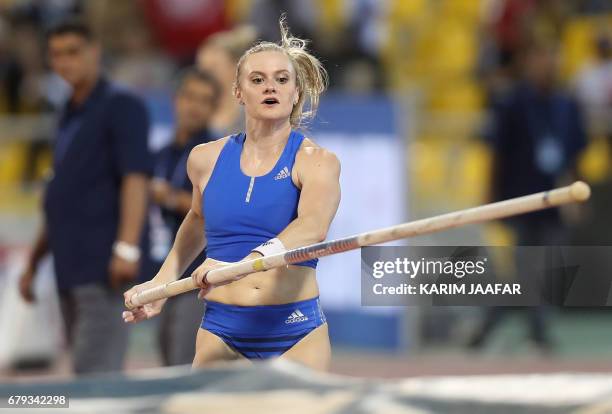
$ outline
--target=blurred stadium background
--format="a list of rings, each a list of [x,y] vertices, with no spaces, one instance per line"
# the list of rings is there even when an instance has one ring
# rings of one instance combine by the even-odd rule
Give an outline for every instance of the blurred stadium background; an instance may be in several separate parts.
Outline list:
[[[607,109],[612,105],[612,61],[601,61],[596,47],[612,39],[612,2],[602,0],[179,0],[0,0],[0,301],[0,318],[1,380],[70,376],[63,351],[48,368],[22,370],[9,357],[28,351],[24,345],[34,324],[40,352],[56,348],[59,318],[48,311],[29,308],[10,293],[40,219],[40,195],[50,164],[54,111],[68,92],[61,80],[49,72],[45,59],[43,30],[57,20],[74,13],[84,16],[94,27],[103,44],[105,68],[111,77],[133,88],[147,101],[154,123],[149,143],[154,150],[168,141],[172,122],[171,98],[173,77],[179,68],[193,64],[199,45],[211,34],[245,24],[254,27],[261,39],[277,39],[278,15],[286,10],[290,27],[296,35],[312,39],[311,48],[323,61],[331,76],[330,90],[323,98],[317,121],[309,129],[314,139],[338,153],[343,165],[343,201],[329,237],[335,237],[487,202],[492,155],[487,137],[491,97],[501,85],[515,81],[516,56],[532,42],[544,42],[558,48],[560,60],[558,76],[562,85],[580,98],[588,114],[590,96],[579,85],[595,66],[607,75]],[[322,301],[329,320],[334,352],[333,372],[361,376],[394,377],[434,375],[576,371],[609,371],[612,354],[611,316],[606,309],[553,309],[551,320],[552,348],[543,352],[528,341],[524,320],[513,316],[503,321],[484,348],[472,351],[466,346],[483,319],[483,309],[467,307],[407,308],[366,308],[361,306],[359,257],[358,253],[323,259],[319,277]],[[602,197],[610,193],[610,132],[588,118],[588,147],[579,155],[578,172]],[[490,223],[409,241],[426,245],[513,245],[513,233],[501,223]],[[160,366],[154,336],[155,320],[133,327],[128,369]],[[578,219],[571,220],[572,229],[588,238],[594,232],[610,233],[610,218],[605,215],[594,218],[597,229]],[[39,307],[55,306],[50,266],[40,279],[38,289],[46,295]]]

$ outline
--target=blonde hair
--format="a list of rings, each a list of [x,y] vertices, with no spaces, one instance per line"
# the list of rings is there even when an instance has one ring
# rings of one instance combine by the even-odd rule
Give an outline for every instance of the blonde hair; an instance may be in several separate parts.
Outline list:
[[[291,62],[296,72],[296,84],[299,95],[298,101],[294,106],[290,115],[290,123],[293,128],[303,127],[306,122],[314,118],[319,102],[319,98],[328,86],[328,74],[321,62],[306,50],[307,41],[294,37],[290,33],[286,23],[286,16],[282,15],[279,22],[281,37],[280,43],[264,41],[258,43],[246,51],[239,59],[236,69],[234,92],[239,88],[239,77],[241,68],[245,60],[249,55],[266,51],[277,51],[285,54]],[[309,102],[309,110],[304,112],[304,105],[307,98]]]

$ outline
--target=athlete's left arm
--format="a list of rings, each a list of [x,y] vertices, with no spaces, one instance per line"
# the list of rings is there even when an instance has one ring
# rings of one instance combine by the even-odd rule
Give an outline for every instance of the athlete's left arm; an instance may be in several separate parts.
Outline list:
[[[298,207],[297,217],[277,236],[288,250],[323,241],[326,237],[330,226],[339,206],[341,192],[339,183],[340,169],[340,163],[335,154],[322,148],[308,146],[301,149],[296,155],[296,161],[294,167],[297,181],[301,191]]]

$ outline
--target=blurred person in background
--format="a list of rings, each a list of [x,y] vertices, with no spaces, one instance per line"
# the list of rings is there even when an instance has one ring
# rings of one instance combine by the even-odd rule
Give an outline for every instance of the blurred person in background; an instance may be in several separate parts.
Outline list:
[[[525,49],[521,66],[522,72],[521,79],[498,101],[493,109],[491,144],[493,155],[490,195],[491,201],[498,201],[551,189],[563,181],[577,178],[576,167],[577,157],[586,145],[586,133],[577,101],[565,92],[557,82],[557,70],[558,58],[556,46],[545,42],[535,42]],[[506,221],[515,233],[517,245],[556,245],[568,243],[567,229],[557,209],[549,209],[539,212],[519,216]],[[530,325],[530,337],[541,350],[550,351],[552,343],[548,330],[548,313],[544,307],[532,307],[527,309]],[[482,329],[472,338],[470,345],[476,348],[481,346],[497,324],[506,313],[507,308],[495,307],[488,310]]]
[[[14,14],[11,19],[11,42],[7,42],[6,49],[6,65],[2,75],[2,88],[4,92],[4,107],[7,113],[13,116],[34,116],[50,112],[52,108],[47,95],[49,80],[45,66],[41,44],[41,36],[35,18],[26,14]],[[30,121],[31,131],[26,142],[27,148],[21,176],[23,187],[27,189],[38,177],[39,165],[43,154],[49,150],[49,137],[44,129],[36,128],[36,123]]]
[[[588,122],[590,135],[593,137],[612,137],[612,38],[607,33],[601,33],[595,38],[596,61],[590,63],[578,73],[575,83],[576,94],[585,111],[586,118]]]
[[[191,207],[192,185],[187,173],[187,159],[192,149],[196,146],[213,140],[213,136],[208,128],[219,99],[220,87],[215,78],[210,74],[190,67],[180,77],[174,101],[175,117],[175,128],[173,142],[158,153],[155,158],[154,176],[151,183],[151,191],[154,204],[158,209],[156,213],[161,215],[166,228],[171,233],[172,243],[181,224]],[[195,294],[184,294],[169,299],[161,316],[159,341],[164,365],[192,364],[195,353],[195,336],[198,324],[202,317],[202,305]],[[188,268],[185,273],[188,277],[206,258],[204,249]],[[168,244],[166,254],[170,248]]]
[[[138,273],[140,254],[138,243],[145,214],[151,160],[147,148],[149,121],[145,106],[138,98],[116,86],[101,74],[101,49],[88,26],[79,20],[67,20],[51,28],[47,35],[48,56],[51,68],[72,87],[72,93],[60,116],[54,144],[53,173],[45,190],[43,224],[28,260],[26,269],[20,279],[20,291],[25,300],[34,302],[33,281],[37,266],[47,250],[53,254],[60,304],[69,342],[72,346],[73,369],[78,374],[121,370],[128,341],[128,331],[118,316],[124,304],[120,291],[132,282]]]
[[[153,33],[153,28],[146,19],[143,8],[147,2],[129,2],[113,0],[101,2],[88,2],[87,14],[91,25],[95,30],[99,40],[105,47],[104,65],[108,68],[108,74],[115,82],[126,85],[141,96],[149,98],[152,93],[166,92],[168,86],[176,72],[176,62],[162,49]]]
[[[219,103],[210,125],[211,129],[219,136],[234,133],[244,129],[244,118],[242,109],[233,95],[233,91],[235,75],[235,70],[238,60],[256,39],[256,32],[252,26],[240,26],[232,30],[217,33],[206,39],[197,52],[196,63],[198,68],[213,74],[221,87]]]
[[[608,150],[607,175],[599,182],[591,183],[592,195],[588,203],[580,206],[577,222],[573,223],[572,234],[572,243],[580,245],[607,246],[612,245],[612,217],[608,211],[612,203],[612,149],[612,38],[609,32],[599,32],[595,39],[596,60],[587,64],[578,74],[575,83],[576,93],[586,113],[589,127],[590,139],[604,139]],[[608,257],[599,255],[590,259],[592,263],[597,263],[597,269],[606,269],[607,273],[612,273],[612,267],[609,263]]]
[[[117,44],[115,56],[110,71],[114,80],[123,84],[129,85],[130,88],[143,93],[153,90],[165,90],[176,69],[174,63],[157,48],[152,38],[149,28],[136,16],[125,26],[116,29]]]
[[[8,61],[5,76],[3,78],[4,88],[6,92],[5,103],[8,112],[13,114],[39,111],[46,103],[41,86],[42,80],[46,74],[43,56],[43,51],[40,44],[40,34],[35,21],[26,16],[13,16],[11,23],[11,41],[7,45],[6,57]]]

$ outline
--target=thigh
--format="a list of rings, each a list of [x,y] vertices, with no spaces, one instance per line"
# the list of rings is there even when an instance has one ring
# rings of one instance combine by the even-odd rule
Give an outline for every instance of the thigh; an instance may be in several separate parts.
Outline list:
[[[100,284],[92,284],[77,287],[73,290],[76,307],[75,317],[73,357],[75,373],[107,372],[121,370],[128,343],[128,326],[122,321],[121,314],[124,306],[122,295]]]
[[[217,362],[223,361],[242,360],[247,361],[246,358],[231,348],[220,338],[214,334],[204,329],[200,328],[198,331],[196,341],[196,352],[192,367],[193,368],[204,368]]]
[[[316,370],[323,371],[328,371],[331,360],[331,347],[329,339],[328,324],[324,324],[316,328],[280,357],[300,363]]]

